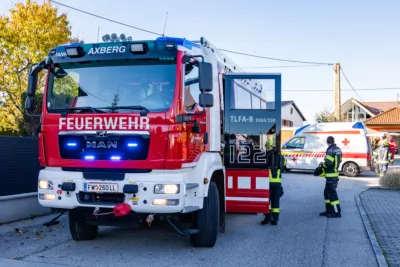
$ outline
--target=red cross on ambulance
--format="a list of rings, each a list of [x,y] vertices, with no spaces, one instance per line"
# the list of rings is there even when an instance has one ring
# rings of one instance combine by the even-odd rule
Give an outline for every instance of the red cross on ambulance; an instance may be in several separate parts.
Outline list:
[[[350,142],[346,137],[342,142],[344,145],[345,146],[347,146]]]

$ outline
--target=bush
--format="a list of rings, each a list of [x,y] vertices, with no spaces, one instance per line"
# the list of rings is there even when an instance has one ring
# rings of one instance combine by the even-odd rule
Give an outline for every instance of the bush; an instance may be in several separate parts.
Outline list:
[[[393,171],[387,172],[385,176],[380,178],[379,180],[379,184],[384,187],[396,189],[400,189],[400,172],[399,170],[395,170]]]

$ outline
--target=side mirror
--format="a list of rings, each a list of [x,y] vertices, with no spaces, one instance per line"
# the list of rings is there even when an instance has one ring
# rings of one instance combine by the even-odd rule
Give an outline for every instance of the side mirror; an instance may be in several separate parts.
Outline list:
[[[212,107],[214,103],[213,95],[212,94],[202,93],[199,96],[199,105],[204,108],[208,107]]]
[[[34,66],[36,65],[32,65],[30,69],[29,68],[28,77],[28,81],[27,96],[32,97],[34,96],[37,88],[38,76],[38,72],[34,72]]]
[[[25,110],[29,112],[30,112],[34,111],[35,105],[35,99],[33,97],[29,96],[28,95],[25,101]]]
[[[210,63],[203,62],[199,62],[199,67],[198,65],[199,71],[199,88],[201,92],[211,92],[213,89],[213,79],[212,64]]]

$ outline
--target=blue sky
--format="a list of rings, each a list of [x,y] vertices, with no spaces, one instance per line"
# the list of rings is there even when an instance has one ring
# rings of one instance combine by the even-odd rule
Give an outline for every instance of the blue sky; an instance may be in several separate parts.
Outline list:
[[[201,1],[163,0],[141,1],[131,0],[57,0],[59,2],[119,21],[156,32],[162,32],[166,13],[169,13],[165,35],[197,40],[203,35],[217,47],[247,53],[271,57],[305,61],[326,62],[339,62],[354,88],[400,87],[400,15],[400,1],[395,0],[335,1],[305,0],[277,1],[261,0],[247,1],[205,0]],[[283,100],[294,100],[309,121],[313,121],[315,112],[328,108],[333,109],[333,95],[334,75],[332,66],[318,67],[250,69],[247,71],[278,72],[283,74]],[[152,39],[156,36],[96,18],[59,6],[60,12],[67,12],[74,35],[88,42],[96,41],[98,27],[100,27],[100,37],[107,33],[124,33],[136,39]],[[225,53],[239,65],[243,67],[294,65],[290,63],[258,59]],[[396,101],[400,90],[357,91],[364,101]],[[8,9],[20,0],[0,0],[0,15],[8,14]],[[351,97],[357,98],[356,93],[349,91],[341,91],[342,103]],[[341,83],[343,89],[350,89],[343,76]],[[333,90],[318,92],[306,92],[301,90]],[[284,90],[300,90],[295,92]]]

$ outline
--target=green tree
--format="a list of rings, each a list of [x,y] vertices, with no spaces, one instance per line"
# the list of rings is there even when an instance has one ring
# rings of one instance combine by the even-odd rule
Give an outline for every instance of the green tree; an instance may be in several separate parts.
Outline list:
[[[26,0],[26,2],[16,4],[14,8],[10,10],[10,16],[0,16],[0,92],[6,92],[3,103],[0,107],[0,132],[14,132],[20,134],[30,134],[31,127],[26,123],[38,122],[38,118],[22,121],[27,118],[24,114],[24,93],[27,87],[28,75],[29,68],[33,63],[37,63],[44,60],[51,48],[61,44],[76,41],[76,39],[71,37],[71,28],[65,14],[58,15],[58,9],[51,6],[50,2],[46,1],[41,5],[30,0]],[[37,100],[42,99],[44,83],[44,71],[39,75],[38,94]],[[19,127],[28,127],[24,130]],[[40,107],[41,102],[37,102]]]
[[[334,122],[334,118],[333,118],[331,110],[328,108],[324,108],[322,111],[315,113],[315,120],[321,122]]]

